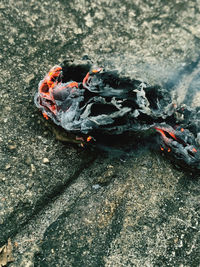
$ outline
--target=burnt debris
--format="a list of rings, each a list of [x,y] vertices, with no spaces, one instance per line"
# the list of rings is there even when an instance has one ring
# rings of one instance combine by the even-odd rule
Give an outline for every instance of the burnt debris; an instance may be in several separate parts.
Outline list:
[[[179,162],[188,166],[192,169],[200,169],[200,149],[198,144],[199,138],[200,114],[200,110],[196,109],[192,109],[185,106],[178,107],[172,100],[171,95],[168,90],[159,86],[152,86],[141,81],[119,76],[118,72],[105,70],[102,68],[93,68],[89,62],[77,64],[67,61],[60,66],[54,66],[39,84],[38,91],[35,96],[35,105],[42,111],[43,115],[46,119],[50,118],[54,123],[62,127],[68,132],[73,133],[82,145],[88,142],[94,141],[98,142],[98,137],[103,135],[116,136],[130,132],[137,133],[144,133],[148,131],[151,133],[157,133],[158,142],[162,151],[169,154]]]
[[[154,127],[157,132],[160,133],[160,139],[159,141],[161,150],[166,152],[173,156],[177,161],[176,162],[180,164],[178,165],[182,165],[186,164],[192,168],[193,169],[200,169],[200,152],[194,135],[187,129],[182,128],[181,126],[175,127],[174,128],[170,126],[165,124],[160,124],[162,125],[157,125]]]

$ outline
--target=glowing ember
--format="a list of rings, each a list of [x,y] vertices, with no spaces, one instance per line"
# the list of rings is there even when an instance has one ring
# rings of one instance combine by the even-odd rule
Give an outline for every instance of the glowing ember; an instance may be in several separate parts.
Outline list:
[[[90,136],[87,137],[87,142],[90,142],[92,139],[92,137]]]
[[[169,153],[171,157],[175,158],[193,168],[200,169],[200,152],[194,147],[198,147],[195,137],[200,130],[196,122],[200,121],[194,110],[183,107],[179,107],[172,101],[171,96],[167,90],[158,86],[150,86],[141,81],[119,76],[116,72],[106,71],[101,68],[91,68],[90,63],[86,62],[77,65],[72,62],[66,62],[61,66],[57,66],[53,67],[39,84],[38,91],[35,96],[35,104],[42,112],[44,118],[53,120],[54,123],[62,127],[67,131],[77,135],[75,140],[80,141],[81,146],[87,143],[95,143],[92,141],[98,140],[98,136],[110,135],[110,136],[123,134],[128,132],[141,133],[149,131],[150,135],[154,130],[159,133],[158,139],[161,151]],[[192,115],[193,120],[190,120],[190,115]],[[178,121],[180,126],[175,126]]]
[[[47,114],[44,112],[42,113],[44,118],[47,120],[49,119]]]
[[[181,130],[184,128],[177,128],[175,131],[171,126],[164,124],[154,127],[157,132],[160,133],[161,139],[158,141],[161,143],[162,151],[167,150],[167,152],[172,152],[174,158],[178,159],[178,160],[187,164],[194,168],[200,169],[200,154],[194,146],[198,146],[197,145],[194,135],[187,129]]]

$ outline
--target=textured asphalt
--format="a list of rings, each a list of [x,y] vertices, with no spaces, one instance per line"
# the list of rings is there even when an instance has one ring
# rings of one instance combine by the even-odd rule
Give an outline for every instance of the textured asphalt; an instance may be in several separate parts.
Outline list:
[[[8,266],[113,266],[200,266],[199,199],[200,180],[186,172],[177,168],[160,154],[153,151],[142,143],[126,157],[106,156],[94,151],[89,151],[70,144],[66,144],[56,139],[50,126],[43,119],[33,103],[33,96],[41,79],[50,68],[68,58],[80,58],[87,54],[98,65],[117,70],[131,77],[139,78],[152,84],[158,83],[170,86],[179,91],[180,102],[190,89],[190,78],[194,73],[198,76],[200,37],[200,1],[194,1],[124,1],[103,1],[99,2],[89,1],[37,1],[8,0],[0,2],[0,40],[1,44],[0,65],[0,81],[1,85],[0,98],[0,246],[6,243],[10,236],[14,249],[13,254],[15,261]],[[200,95],[197,89],[192,88],[191,104],[198,106]]]

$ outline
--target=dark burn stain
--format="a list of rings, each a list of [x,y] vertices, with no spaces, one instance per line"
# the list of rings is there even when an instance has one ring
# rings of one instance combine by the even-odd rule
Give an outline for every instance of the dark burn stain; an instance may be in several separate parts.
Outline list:
[[[125,136],[129,133],[141,135],[150,135],[157,133],[157,141],[159,149],[170,156],[172,159],[176,159],[178,164],[188,166],[188,170],[200,170],[200,151],[198,143],[199,121],[199,112],[198,108],[192,109],[186,106],[180,106],[173,100],[169,91],[161,86],[152,86],[144,82],[126,77],[122,77],[115,71],[109,71],[99,67],[93,68],[91,63],[88,59],[77,63],[69,60],[64,62],[61,66],[54,66],[39,84],[39,89],[35,96],[35,105],[42,111],[43,115],[46,119],[51,119],[56,125],[60,126],[69,133],[74,134],[74,138],[83,146],[87,143],[94,145],[98,145],[98,141],[104,139],[108,136],[113,140],[117,137]]]

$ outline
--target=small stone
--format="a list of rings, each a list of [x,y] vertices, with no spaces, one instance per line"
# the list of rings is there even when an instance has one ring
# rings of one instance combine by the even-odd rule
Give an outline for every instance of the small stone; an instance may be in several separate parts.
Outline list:
[[[75,34],[82,34],[82,32],[81,28],[75,28],[74,31]]]
[[[5,109],[7,111],[11,111],[11,107],[10,106],[6,106]]]
[[[31,163],[31,157],[28,156],[25,161],[26,164],[30,165]]]
[[[112,165],[108,165],[108,168],[114,168],[114,166]]]
[[[102,187],[98,184],[96,184],[91,187],[96,190],[97,190],[101,188]]]
[[[10,44],[14,44],[14,39],[12,37],[8,39],[8,41]]]
[[[17,149],[15,148],[17,147],[16,144],[12,144],[7,147],[11,150]]]
[[[177,237],[174,239],[174,242],[175,244],[179,241]]]
[[[33,80],[35,76],[32,72],[31,74],[26,77],[25,82],[29,84],[31,80]]]
[[[10,164],[6,164],[5,167],[6,171],[7,170],[11,168],[11,165]]]
[[[35,167],[32,163],[31,165],[31,171],[34,172],[36,171]]]
[[[49,159],[47,158],[43,158],[43,160],[42,160],[44,164],[49,163]]]
[[[86,17],[85,15],[85,23],[87,27],[91,28],[94,24],[93,20],[90,14],[89,13]]]

